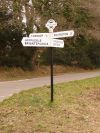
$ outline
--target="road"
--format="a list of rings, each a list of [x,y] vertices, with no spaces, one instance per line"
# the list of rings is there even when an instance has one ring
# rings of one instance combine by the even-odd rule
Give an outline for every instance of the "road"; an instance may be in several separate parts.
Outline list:
[[[50,85],[50,77],[48,76],[46,77],[41,77],[30,79],[20,80],[12,81],[0,82],[0,101],[1,101],[10,96],[23,90],[28,90],[26,89],[40,87],[46,85]],[[96,71],[94,72],[77,73],[69,73],[56,76],[54,76],[54,82],[55,84],[58,83],[68,82],[71,81],[83,79],[90,78],[98,76],[100,76],[100,71]]]

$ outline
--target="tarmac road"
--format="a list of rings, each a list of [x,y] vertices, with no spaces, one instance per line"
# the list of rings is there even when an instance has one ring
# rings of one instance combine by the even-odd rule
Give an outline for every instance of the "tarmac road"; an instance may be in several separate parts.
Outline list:
[[[28,90],[26,89],[40,87],[46,85],[50,85],[50,76],[46,76],[48,77],[41,77],[29,79],[22,80],[10,81],[0,82],[0,101],[5,100],[3,99],[7,98],[15,93],[17,93],[23,90]],[[100,76],[100,71],[96,71],[94,72],[75,73],[69,73],[56,76],[54,76],[54,83],[60,83],[67,82],[71,81],[84,79],[88,78],[97,77],[95,76]]]

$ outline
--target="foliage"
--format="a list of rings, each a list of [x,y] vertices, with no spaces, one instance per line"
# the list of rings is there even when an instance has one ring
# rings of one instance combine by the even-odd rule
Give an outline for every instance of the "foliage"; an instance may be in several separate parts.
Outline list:
[[[1,20],[0,25],[1,25],[0,30],[0,66],[17,67],[22,67],[23,69],[27,68],[32,69],[34,66],[33,61],[33,57],[35,53],[36,50],[32,48],[24,48],[21,43],[22,38],[23,36],[23,32],[24,26],[21,21],[21,16],[20,11],[21,7],[19,1],[14,1],[13,4],[13,13],[12,11],[9,13],[10,10],[7,7],[8,2],[7,4],[6,2],[4,6],[2,2],[1,16]],[[27,31],[28,34],[29,29],[27,26],[26,32]],[[2,8],[5,6],[5,9]]]
[[[27,68],[31,69],[32,67],[32,59],[35,51],[33,50],[35,49],[25,48],[23,47],[21,43],[22,35],[22,31],[20,29],[16,29],[19,27],[15,28],[17,27],[8,27],[8,29],[6,28],[5,30],[4,28],[2,32],[0,32],[1,39],[0,37],[0,44],[1,42],[0,49],[0,66],[18,67]]]
[[[89,48],[88,52],[89,54],[89,58],[90,58],[93,65],[97,67],[100,67],[100,41],[96,40],[92,40],[90,45]]]
[[[74,38],[74,41],[68,40],[67,39],[67,43],[66,43],[64,48],[62,49],[58,49],[58,48],[53,50],[54,56],[54,64],[60,64],[74,66],[82,67],[87,69],[88,68],[100,67],[100,42],[95,40],[88,39],[87,37],[84,37],[84,35],[80,35],[76,38]],[[48,49],[43,53],[42,57],[43,61],[42,63],[45,63],[50,64],[50,49]]]
[[[83,8],[78,8],[76,11],[75,24],[75,25],[77,28],[84,27],[84,28],[88,26],[87,25],[89,24],[89,15],[90,17],[88,10],[87,10]]]
[[[10,66],[8,67],[16,66],[24,68],[32,68],[37,65],[36,61],[37,63],[38,57],[37,59],[38,49],[36,48],[23,48],[22,43],[21,45],[21,40],[23,36],[28,36],[31,31],[32,33],[34,24],[37,28],[37,32],[47,32],[47,30],[44,26],[48,19],[53,18],[58,22],[58,24],[57,31],[70,29],[74,28],[75,32],[75,38],[73,38],[73,41],[65,39],[65,47],[62,49],[54,49],[54,63],[57,64],[71,65],[72,67],[73,65],[80,66],[86,68],[99,67],[100,65],[100,56],[99,52],[100,48],[99,41],[93,40],[87,33],[87,28],[91,27],[90,15],[89,11],[85,8],[76,6],[74,0],[67,0],[69,1],[63,0],[64,1],[57,0],[53,1],[49,0],[41,0],[31,1],[33,2],[33,6],[28,5],[29,0],[15,1],[17,0],[13,1],[4,0],[6,1],[1,1],[0,6],[0,66]],[[50,64],[50,49],[48,48],[46,49],[42,49],[42,53],[40,58],[38,62],[41,63]],[[24,5],[27,12],[26,11],[27,22],[27,26],[25,26],[22,22],[22,8]]]

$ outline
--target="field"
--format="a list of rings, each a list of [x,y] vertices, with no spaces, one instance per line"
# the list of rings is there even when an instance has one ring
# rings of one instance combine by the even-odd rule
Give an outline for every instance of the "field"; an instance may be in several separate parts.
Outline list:
[[[41,88],[31,89],[27,91],[24,91],[18,94],[16,94],[0,103],[0,133],[100,133],[100,77],[95,77],[97,78],[94,78],[66,83],[60,84],[55,85],[54,103],[50,103],[50,88],[49,86],[45,86]]]

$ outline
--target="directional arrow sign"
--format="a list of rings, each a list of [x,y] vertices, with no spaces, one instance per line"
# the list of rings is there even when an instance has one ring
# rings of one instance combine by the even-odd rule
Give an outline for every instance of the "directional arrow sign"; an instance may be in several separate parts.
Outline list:
[[[22,41],[21,41],[23,45],[23,46],[28,47],[54,47],[63,48],[64,46],[64,41],[63,40],[55,39],[39,38],[35,38],[23,37]]]
[[[51,33],[32,33],[28,36],[30,37],[37,38],[42,37],[40,38],[49,37],[49,34]]]
[[[64,41],[59,39],[51,39],[51,47],[55,47],[62,48],[64,47]]]
[[[23,46],[34,47],[50,47],[52,45],[48,42],[50,42],[48,39],[44,38],[35,38],[23,37],[22,41],[21,41],[23,45]]]
[[[53,38],[60,38],[69,37],[73,37],[74,35],[74,31],[72,30],[68,31],[64,31],[58,32],[53,32],[51,36]]]
[[[39,37],[44,38],[50,38],[48,39],[53,38],[60,38],[69,37],[73,37],[74,35],[74,31],[72,30],[68,31],[63,31],[59,32],[47,33],[32,33],[28,36],[30,37],[37,38]]]

